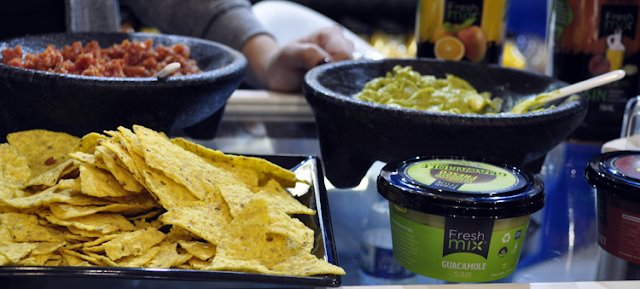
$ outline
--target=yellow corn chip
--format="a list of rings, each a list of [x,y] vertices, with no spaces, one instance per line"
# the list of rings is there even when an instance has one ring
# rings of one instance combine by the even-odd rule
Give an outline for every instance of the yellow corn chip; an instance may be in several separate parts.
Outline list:
[[[61,247],[65,245],[65,243],[63,242],[56,243],[48,242],[39,242],[38,244],[37,242],[37,247],[32,250],[31,254],[35,255],[44,254],[51,254],[56,250]]]
[[[224,235],[217,247],[216,255],[226,259],[243,260],[258,259],[266,242],[266,234],[270,218],[268,211],[268,203],[265,199],[255,198],[250,201],[232,222],[225,228]]]
[[[282,262],[272,267],[272,270],[277,274],[297,276],[309,276],[321,274],[329,274],[342,275],[346,274],[343,269],[327,262],[319,259],[315,256],[310,254],[300,254],[302,255],[293,256]]]
[[[120,184],[125,190],[137,193],[141,192],[144,188],[144,186],[138,182],[129,170],[124,168],[119,165],[117,160],[106,147],[98,146],[96,149],[96,156],[103,161],[105,165],[107,170],[118,180]]]
[[[42,254],[36,255],[30,254],[26,257],[17,262],[16,265],[23,266],[44,266],[44,265],[49,259],[53,254],[49,253],[50,254]]]
[[[148,167],[143,169],[143,174],[147,186],[151,192],[155,195],[159,203],[168,210],[184,206],[190,206],[199,199],[191,193],[186,187],[181,184],[177,183],[167,176],[161,171]]]
[[[4,187],[16,189],[23,188],[24,184],[31,176],[31,171],[29,168],[27,160],[24,156],[20,155],[16,149],[8,144],[4,143],[0,145],[0,187]]]
[[[106,235],[98,231],[91,231],[75,228],[77,227],[70,226],[66,227],[69,231],[72,234],[83,237],[92,238],[101,238],[106,236]],[[84,242],[88,242],[88,240]]]
[[[75,266],[84,267],[93,266],[91,263],[86,260],[82,258],[78,257],[76,252],[71,250],[61,250],[61,252],[60,253],[69,265],[70,266]]]
[[[274,180],[270,180],[257,194],[269,200],[276,210],[284,212],[288,214],[303,214],[314,215],[316,212],[302,204],[290,194],[285,190],[282,187],[278,182]]]
[[[124,234],[113,234],[109,235],[106,235],[102,236],[97,239],[83,243],[83,247],[91,247],[100,245],[106,242],[110,241],[123,235]]]
[[[192,257],[187,261],[188,267],[184,268],[187,269],[203,269],[206,267],[211,266],[211,261],[208,261],[202,260],[196,257]]]
[[[148,249],[161,242],[164,238],[165,234],[153,228],[147,228],[140,230],[125,234],[103,244],[107,256],[112,260],[117,260],[123,257],[133,255],[137,256],[142,254]]]
[[[49,187],[53,186],[57,183],[59,179],[71,173],[77,169],[77,165],[72,158],[67,160],[52,167],[50,170],[37,174],[32,169],[32,177],[26,184],[26,186],[33,186],[40,185]]]
[[[135,172],[136,170],[134,162],[131,155],[123,145],[119,142],[115,140],[111,139],[106,139],[101,141],[100,139],[99,144],[107,148],[116,155],[119,160],[124,164],[126,169],[127,169],[131,172]]]
[[[76,178],[72,179],[60,179],[58,182],[57,187],[61,190],[65,190],[67,189],[76,191],[80,192],[81,188],[80,179]]]
[[[80,259],[85,260],[89,262],[89,266],[106,266],[106,264],[99,260],[95,258],[82,253],[71,250],[67,250],[63,249],[62,251],[64,254],[73,256]],[[68,257],[64,255],[63,255],[66,259]],[[69,263],[71,263],[68,258]]]
[[[248,188],[230,184],[220,184],[219,186],[220,192],[229,207],[231,215],[235,218],[239,214],[246,204],[248,204],[256,195],[252,192]]]
[[[269,208],[270,222],[267,232],[272,233],[278,233],[290,237],[303,246],[311,248],[313,247],[313,243],[314,231],[309,228],[297,218],[293,218],[281,211],[276,211],[271,207]]]
[[[219,243],[221,239],[223,230],[231,221],[231,216],[224,214],[224,211],[210,204],[205,204],[204,203],[196,206],[188,207],[181,207],[169,210],[158,218],[163,224],[168,224],[181,227],[206,240],[215,245]]]
[[[118,265],[113,261],[107,257],[102,255],[97,254],[89,251],[84,251],[85,254],[90,257],[96,259],[94,260],[98,260],[104,264],[111,267],[117,267]]]
[[[179,260],[181,256],[177,252],[177,243],[162,242],[156,246],[161,250],[144,266],[155,268],[170,268],[175,265],[177,265]]]
[[[99,144],[99,140],[103,140],[107,139],[107,137],[98,133],[93,132],[88,134],[84,136],[77,142],[72,151],[75,152],[81,152],[91,154],[93,154],[95,147]]]
[[[207,260],[215,256],[216,246],[210,243],[205,243],[197,241],[178,241],[178,243],[181,247],[194,256],[202,260]]]
[[[11,263],[19,263],[20,259],[28,255],[32,250],[38,246],[37,244],[33,243],[5,243],[0,245],[0,254],[1,254],[8,258]]]
[[[126,144],[127,150],[128,150],[130,154],[135,154],[134,153],[140,156],[144,156],[144,153],[141,145],[136,134],[132,131],[128,129],[121,126],[117,128],[122,133],[121,135],[122,137],[121,142],[125,142]]]
[[[7,140],[10,145],[17,149],[20,154],[27,158],[32,178],[52,169],[54,167],[64,163],[70,159],[68,155],[73,149],[80,138],[64,133],[54,132],[43,130],[31,130],[19,132],[11,133],[7,135]]]
[[[259,174],[260,179],[266,179],[268,175],[274,176],[283,181],[283,185],[291,185],[295,183],[297,179],[294,173],[277,165],[260,158],[241,156],[237,156],[223,153],[219,151],[210,149],[198,144],[186,140],[182,138],[176,138],[171,140],[174,143],[188,151],[192,152],[205,159],[211,162],[227,162],[234,166],[242,166],[256,170]]]
[[[119,214],[107,213],[99,213],[97,214],[63,220],[56,217],[51,213],[43,212],[42,216],[46,218],[50,223],[67,227],[73,226],[73,227],[89,231],[98,231],[104,234],[109,234],[117,232],[127,232],[135,230],[135,227],[123,216]]]
[[[5,213],[0,215],[0,222],[11,234],[13,242],[52,242],[56,243],[65,241],[60,233],[52,228],[40,225],[37,216],[19,213]]]
[[[55,216],[61,219],[66,219],[91,215],[100,212],[104,212],[119,213],[125,216],[135,215],[147,212],[157,206],[153,206],[146,207],[135,204],[121,203],[115,203],[103,206],[79,206],[61,203],[54,203],[49,205],[50,209]]]
[[[160,252],[160,248],[156,246],[151,248],[147,250],[141,255],[132,255],[120,258],[115,262],[121,267],[141,267],[146,264],[150,261]]]
[[[73,159],[78,161],[85,165],[96,168],[105,169],[107,169],[106,165],[102,160],[97,158],[94,154],[90,154],[82,152],[73,152],[68,155]]]
[[[119,183],[109,172],[84,165],[80,165],[81,191],[85,194],[97,197],[120,197],[129,195],[134,193],[122,188]]]
[[[267,268],[271,268],[275,265],[284,261],[290,257],[297,254],[299,250],[288,250],[287,243],[287,236],[279,234],[267,233],[266,236],[266,242],[264,246],[260,256],[260,260]]]
[[[237,271],[254,273],[267,274],[272,274],[272,272],[263,264],[259,261],[254,259],[246,260],[242,260],[228,259],[220,256],[216,256],[213,260],[209,266],[202,267],[202,270],[230,271]]]
[[[216,191],[216,185],[222,183],[241,183],[236,180],[228,173],[212,166],[193,153],[187,151],[174,144],[154,131],[140,126],[134,126],[134,130],[143,148],[144,156],[146,163],[151,167],[162,171],[169,177],[178,183],[183,184],[195,196],[200,200],[204,200],[206,195]]]

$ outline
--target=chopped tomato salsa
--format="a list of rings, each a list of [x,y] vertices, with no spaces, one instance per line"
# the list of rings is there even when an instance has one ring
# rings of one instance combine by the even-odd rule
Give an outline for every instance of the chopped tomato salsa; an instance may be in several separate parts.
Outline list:
[[[72,46],[67,45],[62,49],[57,49],[52,45],[48,45],[44,52],[37,54],[28,53],[23,57],[22,47],[19,45],[14,48],[8,48],[1,51],[3,64],[17,67],[58,73],[91,76],[114,77],[150,77],[170,63],[179,62],[182,67],[168,76],[188,75],[201,72],[194,59],[190,59],[190,48],[182,43],[167,47],[160,45],[153,49],[153,43],[152,39],[140,42],[132,42],[125,40],[120,44],[115,44],[108,48],[101,48],[95,40],[83,47],[81,42],[75,42]]]

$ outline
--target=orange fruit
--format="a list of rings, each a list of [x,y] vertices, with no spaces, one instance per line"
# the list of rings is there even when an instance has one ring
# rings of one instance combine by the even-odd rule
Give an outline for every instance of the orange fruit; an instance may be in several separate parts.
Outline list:
[[[452,36],[445,36],[438,40],[435,45],[434,50],[435,55],[438,59],[453,60],[460,60],[464,57],[465,53],[465,48],[464,43],[457,38]]]

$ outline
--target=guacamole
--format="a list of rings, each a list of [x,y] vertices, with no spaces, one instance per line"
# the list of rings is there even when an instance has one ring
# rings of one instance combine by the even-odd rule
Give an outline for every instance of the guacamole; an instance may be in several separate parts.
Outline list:
[[[363,90],[354,96],[357,99],[370,102],[399,107],[429,111],[465,114],[482,114],[499,113],[502,106],[503,100],[499,98],[491,99],[491,94],[487,92],[478,93],[475,88],[466,81],[448,73],[445,79],[439,79],[431,75],[422,75],[418,72],[413,70],[411,66],[404,66],[396,65],[391,72],[387,72],[386,76],[375,78],[367,82]]]

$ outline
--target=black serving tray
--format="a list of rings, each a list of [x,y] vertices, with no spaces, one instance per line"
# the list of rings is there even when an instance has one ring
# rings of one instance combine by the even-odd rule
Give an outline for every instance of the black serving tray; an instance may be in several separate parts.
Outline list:
[[[290,285],[296,287],[305,286],[320,286],[339,287],[342,279],[337,275],[320,275],[304,277],[259,274],[239,272],[151,268],[88,267],[7,266],[0,266],[0,288],[93,288],[194,288],[201,284],[206,288],[235,287],[275,287],[272,285]],[[324,178],[319,158],[312,156],[284,155],[261,155],[257,156],[294,171],[299,178],[308,180],[311,184],[307,190],[304,186],[302,192],[298,187],[289,191],[303,204],[318,212],[314,215],[296,215],[300,220],[315,231],[315,246],[312,253],[328,262],[339,266],[332,228],[327,195],[323,182]],[[194,281],[194,283],[176,284],[181,281]]]

